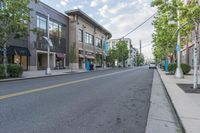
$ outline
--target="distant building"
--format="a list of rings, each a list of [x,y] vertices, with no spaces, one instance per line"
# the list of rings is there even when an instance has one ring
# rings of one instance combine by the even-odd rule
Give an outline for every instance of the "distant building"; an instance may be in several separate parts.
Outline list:
[[[124,38],[123,41],[124,41],[128,44],[127,45],[129,52],[128,56],[129,56],[125,63],[126,67],[129,67],[136,66],[137,63],[136,62],[137,49],[132,46],[132,42],[130,38]],[[119,39],[111,39],[108,41],[109,47],[109,49],[114,49],[116,48],[116,44],[119,43],[117,42],[121,40]],[[119,64],[121,63],[117,63],[116,61],[115,65]]]

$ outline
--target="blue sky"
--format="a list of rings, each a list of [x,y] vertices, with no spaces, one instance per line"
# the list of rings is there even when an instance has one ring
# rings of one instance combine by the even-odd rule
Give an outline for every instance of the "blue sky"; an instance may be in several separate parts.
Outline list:
[[[49,5],[57,10],[61,12],[63,12],[67,10],[76,9],[78,8],[82,10],[95,20],[106,28],[112,33],[114,39],[115,38],[119,38],[121,37],[137,26],[144,21],[149,17],[156,12],[156,9],[150,6],[151,0],[41,0],[45,3]],[[143,46],[145,46],[142,51],[145,56],[148,57],[152,57],[151,43],[152,39],[153,27],[151,24],[152,21],[150,21],[133,33],[128,36],[128,37],[132,39],[133,46],[137,48],[139,47],[139,40],[143,40],[142,41]]]

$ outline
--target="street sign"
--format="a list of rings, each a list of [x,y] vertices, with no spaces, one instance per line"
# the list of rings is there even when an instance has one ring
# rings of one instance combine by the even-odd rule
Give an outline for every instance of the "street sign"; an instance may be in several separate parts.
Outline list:
[[[176,45],[176,50],[177,52],[180,51],[180,45]]]

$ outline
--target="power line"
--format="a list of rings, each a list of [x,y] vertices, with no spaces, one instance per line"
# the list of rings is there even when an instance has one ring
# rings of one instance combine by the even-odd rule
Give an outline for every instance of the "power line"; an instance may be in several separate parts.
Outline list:
[[[125,35],[121,38],[119,39],[123,39],[124,38],[139,28],[147,22],[158,13],[155,13],[147,19],[142,23],[132,30]]]

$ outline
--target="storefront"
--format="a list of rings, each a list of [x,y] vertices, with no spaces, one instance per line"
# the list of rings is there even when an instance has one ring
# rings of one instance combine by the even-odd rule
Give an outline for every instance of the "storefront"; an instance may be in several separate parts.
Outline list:
[[[79,69],[83,69],[84,60],[84,56],[81,54],[79,54]]]
[[[57,53],[56,56],[56,69],[65,69],[65,54],[61,53]]]
[[[28,48],[21,47],[15,46],[11,46],[7,48],[7,54],[8,64],[18,64],[23,67],[24,70],[28,70],[29,58],[31,56],[29,51]],[[3,62],[3,51],[1,51],[0,60],[1,65]]]

